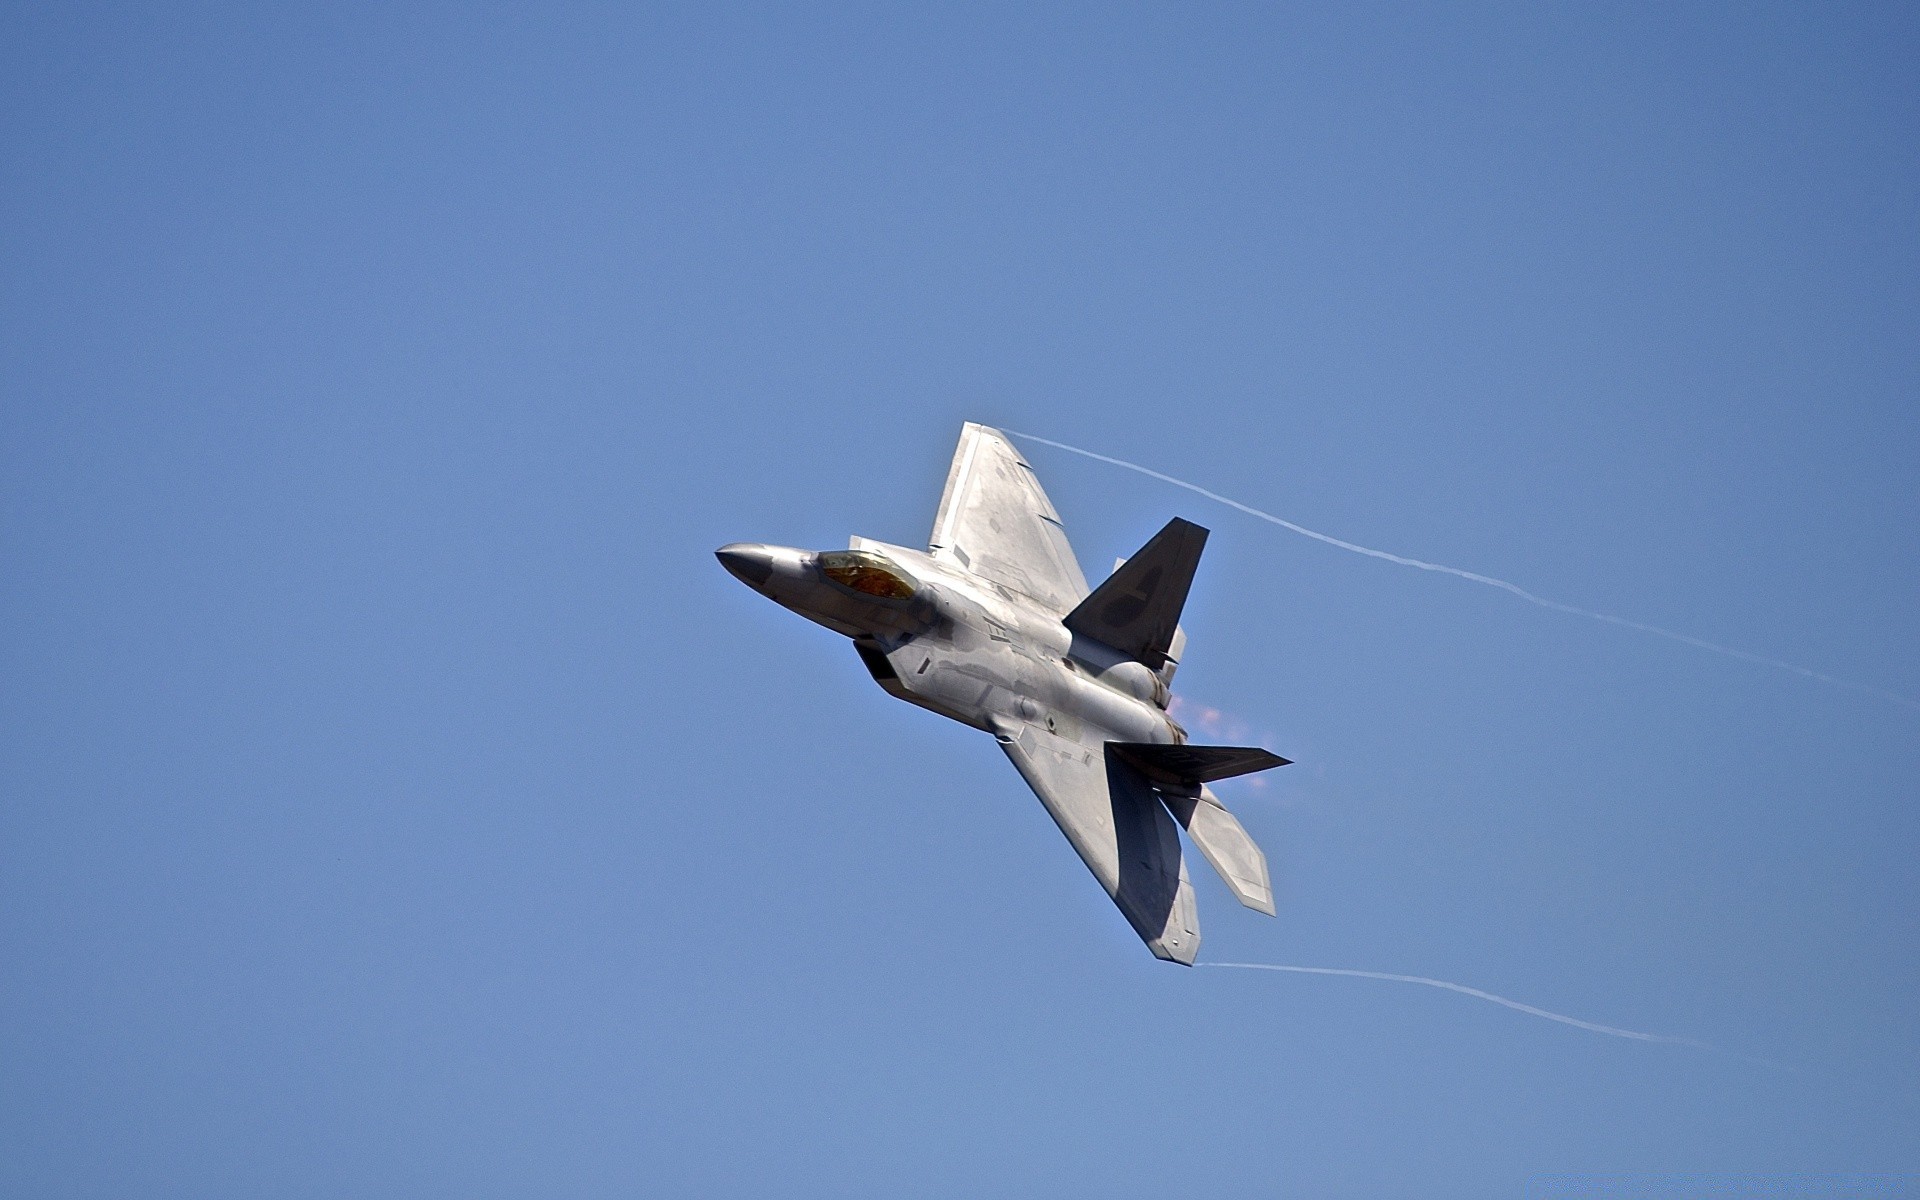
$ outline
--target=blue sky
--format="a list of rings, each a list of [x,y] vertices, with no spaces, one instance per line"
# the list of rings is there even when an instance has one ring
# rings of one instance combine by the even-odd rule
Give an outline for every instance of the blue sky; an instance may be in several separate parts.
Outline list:
[[[987,738],[886,698],[843,642],[740,588],[709,556],[724,541],[923,543],[961,421],[998,423],[1142,463],[1343,539],[1508,579],[1539,594],[1920,697],[1918,20],[1900,6],[1148,6],[9,7],[0,36],[0,705],[0,1190],[10,1195],[1525,1195],[1577,1176],[1692,1192],[1705,1180],[1842,1178],[1845,1195],[1912,1194],[1920,1167],[1920,711],[1336,550],[1111,466],[1028,446],[1091,574],[1179,514],[1211,527],[1179,690],[1299,762],[1228,797],[1274,861],[1280,917],[1242,912],[1213,878],[1198,879],[1207,960],[1304,964],[1440,977],[1595,1022],[1710,1042],[1734,1055],[1602,1037],[1427,987],[1165,965],[1150,959]]]

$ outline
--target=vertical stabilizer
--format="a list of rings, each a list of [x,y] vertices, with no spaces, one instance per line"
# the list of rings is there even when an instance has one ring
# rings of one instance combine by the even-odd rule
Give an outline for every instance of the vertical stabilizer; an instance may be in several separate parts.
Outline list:
[[[1207,529],[1176,517],[1064,618],[1066,628],[1116,649],[1158,671],[1171,659],[1179,618],[1208,535]]]

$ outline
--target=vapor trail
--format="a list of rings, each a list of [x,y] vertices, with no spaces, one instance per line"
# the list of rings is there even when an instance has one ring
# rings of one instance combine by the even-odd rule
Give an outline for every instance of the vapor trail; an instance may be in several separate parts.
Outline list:
[[[1424,977],[1349,969],[1235,962],[1211,962],[1196,964],[1202,966],[1349,977],[1417,984],[1455,992],[1492,1002],[1518,1011],[1605,1035],[1643,1041],[1682,1045],[1717,1052],[1717,1047],[1691,1039],[1640,1032],[1603,1025],[1552,1012],[1471,987],[1447,981]]]
[[[1003,428],[1013,436],[1128,469],[1197,494],[1260,519],[1321,542],[1362,555],[1417,569],[1445,574],[1499,589],[1537,606],[1650,634],[1736,659],[1776,668],[1835,686],[1874,695],[1909,707],[1920,708],[1920,700],[1873,686],[1843,679],[1792,663],[1707,641],[1671,630],[1555,601],[1535,594],[1507,581],[1449,566],[1398,555],[1348,542],[1313,530],[1193,484],[1135,463],[1038,436]]]

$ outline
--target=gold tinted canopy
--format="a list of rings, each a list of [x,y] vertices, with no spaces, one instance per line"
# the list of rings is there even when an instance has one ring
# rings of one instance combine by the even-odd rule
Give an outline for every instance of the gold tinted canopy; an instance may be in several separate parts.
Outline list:
[[[821,570],[830,579],[857,592],[884,599],[904,600],[912,597],[917,590],[914,584],[881,556],[868,551],[848,551],[820,552],[818,560]]]

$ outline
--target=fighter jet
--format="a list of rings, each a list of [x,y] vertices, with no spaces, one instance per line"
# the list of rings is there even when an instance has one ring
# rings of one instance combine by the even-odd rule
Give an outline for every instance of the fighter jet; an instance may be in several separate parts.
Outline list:
[[[762,595],[848,638],[873,679],[889,694],[991,734],[1155,957],[1191,966],[1201,941],[1177,822],[1243,905],[1272,916],[1275,911],[1265,855],[1207,785],[1221,779],[1285,765],[1289,761],[1258,747],[1196,746],[1169,715],[1170,687],[1186,638],[1178,623],[1208,531],[1176,517],[1090,592],[1057,513],[1029,464],[997,429],[968,422],[962,430],[926,552],[853,536],[847,550],[812,551],[757,543],[732,543],[715,552],[727,571]]]

